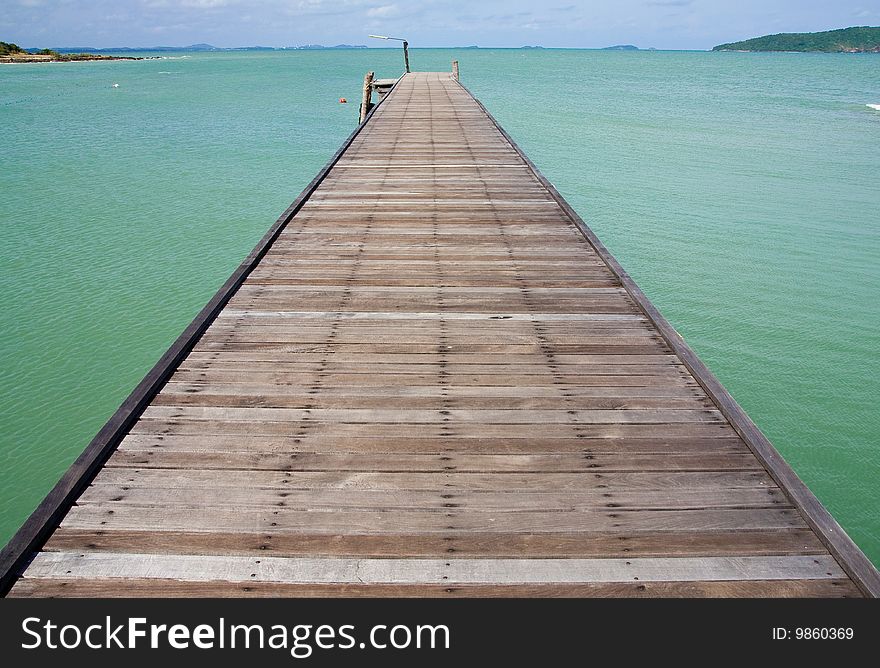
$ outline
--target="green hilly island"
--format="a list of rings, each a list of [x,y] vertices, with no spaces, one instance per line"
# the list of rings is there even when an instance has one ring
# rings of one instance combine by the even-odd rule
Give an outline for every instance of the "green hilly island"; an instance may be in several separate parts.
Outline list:
[[[716,46],[713,51],[779,51],[845,53],[871,52],[880,53],[880,27],[849,27],[851,28],[812,33],[786,33],[770,35]]]

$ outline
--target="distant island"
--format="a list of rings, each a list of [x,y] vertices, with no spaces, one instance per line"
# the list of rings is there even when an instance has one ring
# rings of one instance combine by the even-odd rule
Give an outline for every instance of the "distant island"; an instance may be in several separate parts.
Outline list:
[[[712,51],[813,52],[840,53],[880,53],[880,27],[852,27],[844,29],[812,33],[785,33],[765,36],[747,40],[715,46]]]
[[[639,47],[632,45],[615,45],[613,46],[605,47],[601,50],[626,51],[640,51]]]
[[[318,44],[307,44],[307,45],[280,47],[282,48],[275,50],[310,50],[333,49],[367,49],[367,45],[357,45],[341,44],[333,46],[326,46]],[[233,49],[236,50],[250,50],[246,47],[242,49]]]
[[[319,44],[310,44],[280,47],[258,46],[228,47],[219,47],[209,44],[202,43],[186,46],[162,46],[140,47],[107,47],[103,48],[87,47],[54,47],[54,51],[64,54],[76,52],[107,53],[154,52],[220,52],[243,51],[273,51],[298,50],[347,49],[367,49],[367,45],[357,45],[341,44],[333,46],[327,46]]]
[[[50,62],[67,62],[109,60],[143,60],[143,57],[135,57],[129,56],[123,57],[81,52],[71,53],[64,53],[51,49],[24,49],[15,44],[0,41],[0,63],[27,63]]]

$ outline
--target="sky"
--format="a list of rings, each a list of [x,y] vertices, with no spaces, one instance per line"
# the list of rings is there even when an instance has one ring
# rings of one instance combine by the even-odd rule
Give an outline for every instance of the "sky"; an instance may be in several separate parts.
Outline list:
[[[626,44],[664,49],[708,49],[717,44],[773,33],[818,31],[858,25],[880,25],[880,0],[0,0],[0,40],[14,42],[24,47],[83,46],[97,47],[209,44],[224,47],[261,45],[278,47],[313,43],[331,45],[342,43],[389,47],[390,43],[367,39],[372,32],[406,37],[413,47],[451,46],[514,47],[529,45],[590,48]]]

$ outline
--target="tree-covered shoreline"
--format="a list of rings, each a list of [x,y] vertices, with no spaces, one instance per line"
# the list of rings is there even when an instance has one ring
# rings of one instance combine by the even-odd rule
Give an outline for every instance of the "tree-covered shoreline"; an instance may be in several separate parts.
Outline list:
[[[144,58],[127,56],[111,56],[102,54],[82,53],[63,53],[50,49],[26,50],[13,43],[0,41],[0,63],[62,62],[68,62],[102,60],[140,60]]]
[[[743,41],[724,44],[714,47],[713,51],[784,51],[807,52],[846,53],[875,52],[880,54],[880,27],[868,27],[864,26],[814,33],[784,33],[760,37]]]

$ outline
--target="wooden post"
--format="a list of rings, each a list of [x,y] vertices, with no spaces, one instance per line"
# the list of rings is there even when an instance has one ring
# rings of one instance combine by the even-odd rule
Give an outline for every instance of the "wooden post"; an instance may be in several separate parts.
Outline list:
[[[452,78],[457,81],[459,80],[459,60],[452,60]]]
[[[364,76],[363,93],[362,101],[360,109],[359,123],[363,123],[372,106],[372,93],[374,72],[370,71]]]
[[[405,69],[406,73],[410,73],[410,68],[408,54],[408,42],[403,40],[403,47],[405,63]]]

